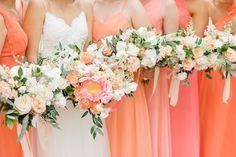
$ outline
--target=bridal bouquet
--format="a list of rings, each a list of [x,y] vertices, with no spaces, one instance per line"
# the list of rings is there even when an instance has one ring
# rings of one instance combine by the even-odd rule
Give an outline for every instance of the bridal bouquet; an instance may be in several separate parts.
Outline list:
[[[67,81],[61,77],[61,70],[53,66],[54,65],[45,64],[41,66],[33,64],[23,64],[20,66],[15,66],[11,68],[8,68],[4,66],[0,66],[0,100],[2,104],[1,109],[5,115],[4,122],[9,128],[13,127],[14,123],[18,123],[22,125],[21,131],[19,135],[19,139],[21,139],[26,131],[31,127],[36,127],[37,122],[40,118],[49,123],[54,127],[58,128],[57,119],[58,114],[54,106],[64,107],[66,106],[66,102],[65,98],[62,93],[62,90],[67,87]]]
[[[95,51],[98,49],[95,44],[88,47],[87,52],[81,52],[79,48],[74,44],[64,48],[60,43],[55,51],[54,55],[47,59],[46,60],[55,64],[63,71],[62,76],[66,79],[69,84],[63,91],[63,93],[68,100],[72,101],[75,106],[78,106],[85,111],[82,117],[84,117],[89,114],[91,114],[94,125],[91,129],[91,133],[95,139],[97,133],[102,134],[102,130],[103,124],[102,119],[107,118],[111,110],[110,103],[114,101],[120,101],[123,96],[127,95],[131,95],[135,91],[137,87],[136,83],[132,82],[132,74],[124,70],[122,64],[108,64],[97,59]]]

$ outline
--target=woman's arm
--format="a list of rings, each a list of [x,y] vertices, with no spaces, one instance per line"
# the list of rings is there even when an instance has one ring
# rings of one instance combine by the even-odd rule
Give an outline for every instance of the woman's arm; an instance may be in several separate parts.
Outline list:
[[[0,55],[1,53],[5,42],[6,34],[7,36],[7,31],[3,17],[0,15],[0,35],[1,33],[0,38]]]
[[[164,34],[166,34],[173,33],[177,31],[179,27],[179,16],[177,7],[174,1],[172,0],[161,0],[164,2],[162,2],[164,10],[162,11],[163,15],[163,22]]]
[[[85,12],[87,20],[88,26],[88,40],[87,38],[84,48],[85,50],[89,44],[92,40],[92,30],[93,14],[93,8],[91,3],[85,2],[82,4],[83,10]]]
[[[187,5],[190,12],[191,13],[194,26],[194,29],[197,36],[203,37],[204,33],[205,30],[208,24],[209,20],[208,5],[210,4],[207,1],[203,0],[195,0],[193,1],[187,1]]]
[[[46,6],[43,0],[31,0],[28,7],[25,18],[24,23],[24,29],[28,37],[29,42],[28,43],[27,54],[26,54],[28,59],[30,62],[34,62],[37,60],[38,52],[40,41],[41,36],[43,28],[46,11]]]
[[[127,0],[129,11],[131,19],[132,24],[135,29],[137,29],[141,27],[152,27],[152,26],[146,14],[145,10],[143,6],[139,0]]]

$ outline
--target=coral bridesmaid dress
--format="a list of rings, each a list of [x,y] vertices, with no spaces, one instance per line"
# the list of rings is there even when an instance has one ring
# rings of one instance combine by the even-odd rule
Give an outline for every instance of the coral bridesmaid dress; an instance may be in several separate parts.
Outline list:
[[[154,93],[153,94],[153,89],[154,81],[152,80],[149,81],[149,84],[145,85],[145,93],[148,105],[151,133],[152,143],[153,157],[170,157],[171,155],[171,148],[170,125],[170,114],[168,95],[168,85],[167,72],[163,67],[160,71],[158,80],[158,84]],[[160,8],[160,1],[162,0],[151,0],[144,6],[147,14],[154,28],[156,29],[157,33],[163,33],[163,18],[160,9],[158,9],[158,7]]]
[[[7,11],[0,7],[0,15],[2,15],[4,19],[7,30],[7,34],[4,45],[2,51],[0,55],[0,64],[4,64],[11,67],[17,64],[14,59],[12,55],[21,56],[25,56],[25,52],[27,45],[27,37],[25,33],[18,22],[13,14]],[[0,124],[0,157],[20,157],[22,156],[22,152],[21,147],[19,142],[17,142],[17,138],[16,127],[13,128],[13,130],[10,130],[2,124]],[[23,16],[26,9],[25,4],[22,0],[22,8]],[[0,116],[0,120],[2,123],[3,117],[4,116]]]
[[[236,95],[236,78],[231,78],[231,94],[229,99],[228,104],[224,104],[222,98],[224,86],[224,80],[222,80],[221,74],[215,71],[211,73],[212,79],[207,79],[203,72],[199,76],[200,98],[201,137],[201,157],[235,157],[236,155]],[[228,13],[226,13],[224,17],[220,18],[215,24],[217,29],[222,30],[225,24],[231,21],[236,15],[236,3],[230,7]]]
[[[194,74],[189,77],[190,86],[185,85],[181,85],[180,90],[179,99],[176,107],[171,107],[171,129],[173,157],[199,157],[200,149],[200,138],[199,131],[200,133],[199,114],[199,106],[198,83],[198,79],[196,71]],[[187,8],[185,0],[175,0],[179,11],[180,26],[185,29],[189,22],[191,16]]]
[[[111,153],[112,157],[152,157],[151,140],[148,110],[143,86],[140,82],[137,90],[132,98],[124,97],[119,104],[120,104],[117,110],[110,114],[110,115],[106,122],[110,144]],[[93,41],[97,42],[101,39],[107,36],[119,33],[119,30],[125,30],[132,27],[129,21],[125,18],[123,14],[123,8],[122,11],[104,21],[99,20],[98,18],[94,17],[93,36]]]

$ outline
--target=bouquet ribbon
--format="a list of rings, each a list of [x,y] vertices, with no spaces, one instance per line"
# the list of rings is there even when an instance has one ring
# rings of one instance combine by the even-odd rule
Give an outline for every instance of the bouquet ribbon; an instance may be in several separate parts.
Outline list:
[[[226,78],[224,87],[223,96],[223,102],[226,104],[228,104],[228,101],[230,97],[230,93],[231,83],[231,77],[229,74],[227,77],[225,73]],[[235,77],[236,77],[236,72],[232,72],[234,73],[230,73]]]
[[[27,131],[20,142],[21,144],[22,149],[24,157],[33,157],[32,148],[31,149],[30,139],[28,131]],[[21,130],[22,126],[18,124],[17,127],[17,133],[19,137]]]
[[[155,67],[154,76],[154,82],[153,87],[152,94],[150,99],[152,99],[152,98],[154,94],[157,89],[158,85],[158,81],[159,77],[160,69],[159,67]]]
[[[170,101],[170,105],[174,107],[175,107],[178,101],[179,93],[180,85],[180,81],[177,77],[173,76],[171,81],[169,95]]]

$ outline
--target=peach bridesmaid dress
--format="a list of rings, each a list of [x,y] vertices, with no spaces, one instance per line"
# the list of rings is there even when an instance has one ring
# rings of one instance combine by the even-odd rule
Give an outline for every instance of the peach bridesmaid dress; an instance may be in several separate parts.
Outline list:
[[[0,57],[0,64],[3,64],[11,67],[17,64],[13,58],[13,55],[20,56],[25,56],[25,52],[27,45],[27,37],[21,26],[12,13],[7,11],[0,7],[0,15],[2,15],[4,19],[7,30],[7,35]],[[19,142],[17,142],[17,136],[16,127],[13,128],[13,130],[9,130],[5,125],[1,124],[0,125],[0,157],[20,157],[22,156],[22,152],[21,147]],[[22,1],[22,15],[24,15],[26,8],[26,6],[23,0]],[[0,117],[0,121],[2,122],[3,118],[2,114]]]
[[[194,74],[189,77],[190,86],[184,85],[181,84],[179,98],[178,102],[176,107],[171,107],[171,125],[172,147],[172,152],[173,150],[172,157],[199,157],[200,149],[200,138],[199,131],[200,133],[199,114],[199,106],[198,83],[198,79],[196,71]],[[179,11],[180,27],[185,28],[188,24],[191,16],[187,8],[185,0],[175,0]]]
[[[144,84],[145,89],[145,93],[148,105],[151,133],[152,143],[153,157],[167,157],[171,156],[171,148],[170,125],[170,113],[168,95],[168,85],[167,72],[163,67],[160,71],[158,80],[158,84],[156,88],[156,90],[153,94],[153,89],[154,81],[152,80],[149,81],[149,84],[145,85]],[[157,33],[163,33],[163,17],[161,12],[159,8],[160,8],[160,1],[162,0],[151,0],[144,6],[147,14],[154,28],[156,29]]]
[[[222,96],[224,87],[224,80],[222,80],[221,74],[216,71],[211,73],[212,79],[207,79],[203,73],[199,74],[200,99],[201,136],[201,157],[235,157],[236,155],[236,94],[236,78],[231,78],[231,94],[229,99],[228,104],[224,104],[222,100]],[[232,20],[236,15],[236,3],[229,8],[228,14],[227,13],[215,23],[217,30],[223,30],[224,25]]]
[[[151,138],[150,131],[148,110],[145,95],[143,86],[139,80],[139,85],[137,90],[132,98],[125,97],[119,102],[118,109],[112,113],[110,115],[106,122],[110,144],[111,154],[112,157],[152,157]],[[133,27],[123,14],[123,8],[120,12],[110,17],[104,21],[99,20],[97,17],[94,17],[93,32],[93,41],[97,42],[101,39],[107,36],[119,33],[119,29],[124,30]]]

